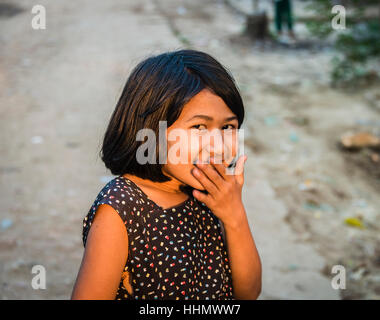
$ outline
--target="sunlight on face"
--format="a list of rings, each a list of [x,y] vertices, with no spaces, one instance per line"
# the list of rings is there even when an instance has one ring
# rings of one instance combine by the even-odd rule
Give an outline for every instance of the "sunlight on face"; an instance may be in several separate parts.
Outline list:
[[[206,89],[204,89],[193,97],[184,107],[179,117],[167,130],[167,145],[168,155],[167,164],[163,164],[163,172],[168,175],[180,181],[197,189],[204,190],[204,188],[192,174],[191,171],[194,167],[193,163],[197,160],[207,162],[212,158],[219,160],[223,159],[229,164],[236,155],[237,149],[236,137],[238,128],[238,120],[236,115],[232,112],[221,98]],[[177,129],[181,129],[185,134],[185,138],[188,142],[183,147],[187,161],[182,161],[179,163],[173,163],[170,153],[174,150],[177,158],[183,156],[175,145],[179,143],[180,137],[176,140],[170,139],[172,133],[182,131]],[[183,143],[183,137],[180,142]]]

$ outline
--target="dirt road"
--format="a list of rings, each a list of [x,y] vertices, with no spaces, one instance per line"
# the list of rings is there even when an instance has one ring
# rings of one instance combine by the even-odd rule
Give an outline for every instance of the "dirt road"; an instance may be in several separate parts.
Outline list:
[[[244,21],[218,1],[166,1],[165,11],[152,0],[132,0],[56,2],[40,1],[47,11],[47,30],[31,29],[31,3],[25,0],[12,1],[20,10],[3,12],[0,16],[0,106],[1,117],[0,202],[0,298],[5,299],[69,299],[82,257],[83,247],[81,240],[82,220],[99,191],[111,177],[98,157],[102,135],[131,67],[150,54],[182,48],[185,43],[214,55],[232,71],[242,92],[247,110],[245,124],[247,161],[244,200],[252,229],[263,263],[263,291],[260,299],[307,299],[380,298],[379,201],[377,180],[338,149],[335,142],[340,133],[353,128],[379,129],[380,113],[368,104],[368,96],[361,93],[346,93],[329,88],[327,76],[330,51],[308,49],[292,50],[284,48],[266,49],[251,45],[239,36]],[[347,271],[347,290],[334,290],[331,285],[331,267],[338,264],[345,266]],[[31,269],[35,265],[45,266],[47,279],[45,290],[33,290]],[[344,218],[358,214],[364,217],[366,229],[354,228],[344,224]]]

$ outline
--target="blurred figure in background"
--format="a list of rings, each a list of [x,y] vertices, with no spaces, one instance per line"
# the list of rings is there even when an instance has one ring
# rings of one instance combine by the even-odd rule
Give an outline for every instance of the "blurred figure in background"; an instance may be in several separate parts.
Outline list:
[[[275,24],[277,32],[280,38],[280,40],[283,40],[283,34],[282,29],[283,31],[282,25],[285,18],[287,23],[288,34],[293,41],[296,39],[293,30],[293,22],[292,7],[291,0],[274,0],[275,12]]]

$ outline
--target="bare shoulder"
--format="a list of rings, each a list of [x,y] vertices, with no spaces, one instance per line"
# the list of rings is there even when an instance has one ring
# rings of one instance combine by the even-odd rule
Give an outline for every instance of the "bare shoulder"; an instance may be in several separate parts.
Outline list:
[[[85,250],[81,265],[71,299],[114,299],[128,256],[128,237],[125,226],[123,221],[114,208],[106,204],[101,204],[97,209],[92,225],[89,231]]]
[[[128,237],[125,226],[124,222],[114,208],[109,205],[105,204],[101,204],[97,209],[88,237],[88,241],[93,242],[92,240],[96,239],[102,243],[109,244],[118,245],[119,249],[124,248],[123,252],[128,249]]]

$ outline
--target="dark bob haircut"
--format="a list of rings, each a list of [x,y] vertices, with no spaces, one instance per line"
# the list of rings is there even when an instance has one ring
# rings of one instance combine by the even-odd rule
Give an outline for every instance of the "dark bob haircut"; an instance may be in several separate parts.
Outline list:
[[[114,110],[104,136],[103,143],[100,155],[107,168],[115,175],[131,174],[141,178],[159,182],[170,181],[171,179],[162,173],[162,165],[158,160],[158,147],[156,151],[156,164],[139,164],[136,159],[136,150],[145,142],[136,140],[136,135],[139,130],[145,128],[153,129],[158,140],[159,134],[159,121],[167,121],[167,127],[171,126],[178,118],[185,104],[203,89],[208,89],[221,98],[238,118],[239,129],[244,119],[244,108],[242,98],[231,74],[214,58],[206,53],[194,50],[178,50],[149,57],[138,64],[131,73]]]

